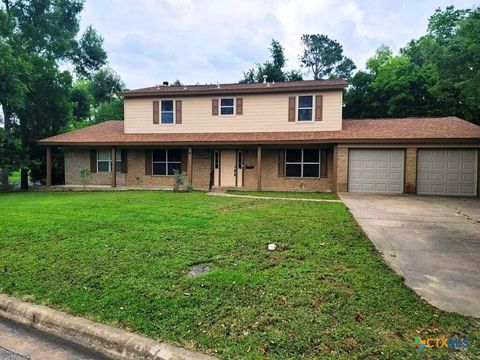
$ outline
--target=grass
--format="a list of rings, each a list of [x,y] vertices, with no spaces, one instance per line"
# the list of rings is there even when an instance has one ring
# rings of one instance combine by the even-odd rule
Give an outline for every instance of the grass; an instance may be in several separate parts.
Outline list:
[[[20,183],[21,180],[20,175],[20,171],[14,171],[16,172],[12,172],[9,177],[9,184],[13,184],[12,185]]]
[[[479,357],[480,327],[478,320],[440,311],[422,301],[402,283],[402,279],[385,266],[371,244],[359,229],[343,204],[265,201],[253,199],[213,197],[200,193],[140,192],[96,192],[92,193],[21,193],[0,195],[0,291],[168,342],[228,359],[290,359],[294,358],[351,359],[449,359],[471,359]],[[468,337],[471,345],[467,351],[440,349],[415,350],[410,346],[416,336],[427,337]],[[200,263],[209,265],[211,272],[195,278],[186,276],[191,267]],[[278,251],[268,253],[266,246],[270,241],[278,244]]]
[[[338,199],[338,197],[335,193],[317,192],[304,192],[282,191],[258,191],[236,190],[227,190],[227,194],[242,195],[246,195],[266,197],[298,198],[319,199]]]

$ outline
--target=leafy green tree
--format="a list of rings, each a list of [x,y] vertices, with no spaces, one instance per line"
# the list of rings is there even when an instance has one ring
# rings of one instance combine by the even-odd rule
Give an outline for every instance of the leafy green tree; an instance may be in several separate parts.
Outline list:
[[[13,59],[11,73],[6,77],[14,84],[18,79],[18,86],[5,89],[5,93],[0,94],[0,103],[3,107],[5,128],[13,135],[17,134],[23,146],[20,153],[21,185],[23,189],[28,188],[28,173],[32,166],[42,161],[42,157],[36,150],[36,141],[40,138],[57,133],[61,127],[60,122],[66,123],[71,114],[69,101],[71,81],[71,76],[59,70],[59,65],[69,61],[79,74],[87,76],[93,71],[106,62],[106,54],[101,48],[102,40],[91,27],[78,40],[79,24],[79,15],[83,7],[83,0],[2,0],[0,4],[0,45],[4,47],[0,54],[0,63],[6,63]],[[11,165],[14,159],[6,159]],[[51,94],[40,92],[51,91]],[[52,94],[59,95],[55,99]],[[9,134],[6,138],[12,138]],[[15,102],[11,100],[17,98]]]
[[[109,120],[124,120],[124,103],[123,98],[113,98],[107,102],[100,104],[93,112],[93,118],[95,123],[103,122]]]
[[[388,48],[378,49],[376,55],[367,61],[367,70],[357,72],[351,81],[351,85],[345,95],[345,117],[359,117],[444,116],[455,115],[473,122],[480,123],[480,39],[480,8],[456,10],[452,5],[444,10],[437,9],[430,19],[427,34],[417,39],[410,41],[406,47],[402,49],[399,56],[393,56]]]
[[[74,106],[73,111],[73,118],[76,122],[91,118],[91,108],[93,105],[95,100],[92,91],[90,81],[83,79],[79,79],[73,86],[70,98]]]
[[[75,64],[77,74],[81,76],[88,77],[92,76],[92,72],[106,64],[107,55],[103,47],[103,38],[99,35],[97,33],[93,27],[89,26],[81,37],[76,47],[73,47],[73,54],[72,58]]]
[[[250,69],[244,73],[244,77],[239,83],[252,83],[263,82],[265,78],[269,82],[291,81],[302,80],[302,75],[300,71],[293,70],[285,73],[284,68],[286,64],[286,58],[284,54],[284,50],[279,41],[273,39],[270,48],[271,59],[262,64],[257,64],[256,68]]]
[[[301,39],[304,49],[300,59],[304,67],[308,68],[312,72],[314,79],[331,78],[338,77],[346,79],[350,77],[353,71],[356,67],[352,60],[344,56],[342,46],[336,41],[329,38],[325,35],[316,34],[312,35],[304,34]]]
[[[104,67],[99,70],[93,74],[90,84],[92,93],[94,100],[95,105],[103,104],[113,99],[117,93],[125,89],[125,85],[118,74],[110,67]]]

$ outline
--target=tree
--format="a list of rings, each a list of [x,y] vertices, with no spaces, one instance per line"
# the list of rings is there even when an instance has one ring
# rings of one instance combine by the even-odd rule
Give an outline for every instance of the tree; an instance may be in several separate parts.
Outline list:
[[[453,7],[448,7],[444,10],[437,9],[430,19],[427,34],[409,42],[407,46],[400,51],[400,55],[394,57],[389,48],[379,48],[374,57],[368,60],[366,71],[360,71],[351,79],[351,86],[345,94],[345,117],[360,117],[441,116],[455,115],[470,121],[480,123],[480,40],[480,8],[457,10]]]
[[[335,77],[350,78],[353,71],[356,68],[352,60],[343,55],[343,48],[337,41],[329,39],[327,35],[310,35],[304,34],[301,39],[304,49],[300,59],[304,67],[308,68],[312,72],[314,79],[331,78]]]
[[[93,122],[98,123],[103,122],[109,120],[124,120],[124,102],[123,98],[118,98],[118,97],[99,105],[93,112]]]
[[[94,100],[95,105],[103,104],[113,99],[117,93],[125,89],[125,85],[118,74],[110,67],[104,67],[99,70],[93,74],[92,79],[90,84],[92,93]]]
[[[107,55],[103,48],[103,38],[97,34],[95,30],[90,25],[81,38],[77,46],[73,48],[73,58],[76,68],[77,74],[88,78],[92,75],[92,71],[97,69],[106,64]]]
[[[456,10],[452,7],[448,7],[444,10],[437,9],[435,13],[430,19],[427,34],[419,39],[410,42],[407,47],[401,50],[403,54],[410,57],[413,62],[431,74],[433,80],[429,87],[429,91],[436,100],[439,112],[444,115],[455,115],[480,124],[480,105],[478,101],[480,88],[480,47],[478,39],[480,38],[480,6],[474,9]]]
[[[106,62],[106,54],[102,48],[102,40],[92,28],[88,28],[78,41],[79,15],[83,7],[83,0],[37,0],[33,1],[17,0],[1,0],[0,7],[0,45],[4,49],[0,51],[0,63],[11,63],[11,72],[5,77],[18,86],[6,87],[4,93],[0,95],[0,103],[3,107],[5,127],[10,133],[5,137],[9,139],[16,133],[21,140],[22,148],[20,153],[21,185],[23,189],[28,188],[28,172],[33,169],[33,165],[43,160],[35,145],[39,138],[55,134],[59,131],[59,122],[66,122],[72,113],[68,99],[71,82],[71,76],[59,70],[59,65],[69,61],[76,69],[78,73],[86,76]],[[50,94],[38,93],[50,90],[59,97],[55,98]],[[9,164],[13,164],[13,159],[8,159]],[[4,142],[3,146],[10,146]]]
[[[91,114],[91,108],[93,105],[95,100],[92,93],[90,81],[83,79],[79,79],[73,86],[71,93],[70,99],[74,106],[73,111],[73,120],[77,122],[90,118]]]
[[[271,58],[272,59],[262,64],[257,64],[256,68],[250,69],[244,73],[244,77],[239,83],[251,83],[262,82],[265,80],[268,82],[293,81],[302,80],[302,75],[300,71],[293,70],[285,73],[284,68],[286,64],[286,58],[284,54],[284,50],[279,41],[272,39],[270,50]]]

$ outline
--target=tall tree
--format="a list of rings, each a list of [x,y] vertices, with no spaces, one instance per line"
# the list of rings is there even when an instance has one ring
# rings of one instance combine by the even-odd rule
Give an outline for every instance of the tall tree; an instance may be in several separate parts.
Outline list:
[[[239,83],[253,83],[266,81],[270,82],[274,81],[278,82],[283,81],[291,81],[302,80],[302,75],[300,71],[293,70],[291,71],[285,71],[284,68],[286,64],[286,58],[284,54],[284,49],[278,40],[273,39],[270,48],[271,59],[262,64],[257,64],[256,68],[250,69],[244,73],[244,77]]]
[[[437,9],[434,14],[430,17],[427,34],[415,40],[410,41],[398,56],[393,56],[390,50],[380,48],[374,57],[368,61],[366,71],[360,71],[352,78],[351,85],[345,95],[345,109],[344,113],[346,117],[365,117],[434,116],[445,116],[454,115],[480,124],[480,40],[480,8],[458,10],[451,6],[443,10]]]
[[[102,40],[91,27],[78,39],[79,25],[79,15],[83,7],[83,0],[1,0],[0,7],[1,33],[0,44],[9,48],[2,52],[0,56],[6,56],[0,63],[8,60],[8,52],[17,64],[23,64],[32,71],[22,73],[21,66],[14,67],[17,72],[9,75],[12,80],[19,78],[22,86],[12,90],[7,89],[5,94],[0,95],[0,103],[3,107],[5,128],[18,127],[22,142],[23,154],[21,161],[21,185],[24,189],[28,188],[28,172],[33,162],[42,160],[32,150],[32,145],[40,136],[38,129],[51,129],[51,133],[42,135],[53,135],[56,128],[52,123],[58,121],[53,117],[39,117],[34,121],[32,114],[45,112],[46,105],[38,91],[44,91],[45,87],[53,89],[60,85],[63,94],[68,94],[69,86],[64,73],[59,70],[59,63],[71,62],[79,74],[88,74],[106,62],[106,55],[102,48]],[[17,104],[9,102],[8,98],[14,98],[14,92],[20,88],[24,89]],[[50,110],[64,111],[60,105],[64,100],[62,96]],[[52,83],[40,86],[39,80]],[[58,116],[63,122],[69,116]],[[38,102],[29,101],[35,98]]]
[[[329,38],[325,35],[316,34],[312,35],[304,34],[301,39],[304,49],[300,59],[304,67],[308,68],[312,72],[314,79],[330,78],[337,77],[346,79],[350,77],[353,71],[356,67],[352,60],[344,56],[342,46],[336,41]]]

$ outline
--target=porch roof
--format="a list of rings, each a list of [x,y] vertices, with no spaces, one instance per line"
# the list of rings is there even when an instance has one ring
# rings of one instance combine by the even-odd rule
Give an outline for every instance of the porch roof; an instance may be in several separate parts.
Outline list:
[[[445,117],[441,118],[418,118],[343,120],[343,129],[338,131],[326,131],[268,132],[206,133],[172,133],[124,134],[123,121],[108,121],[82,129],[69,132],[40,140],[40,144],[44,145],[67,146],[83,146],[122,145],[126,146],[145,145],[205,145],[262,144],[329,143],[378,143],[382,142],[395,143],[402,143],[415,141],[428,142],[455,142],[480,143],[480,127],[456,117]]]

